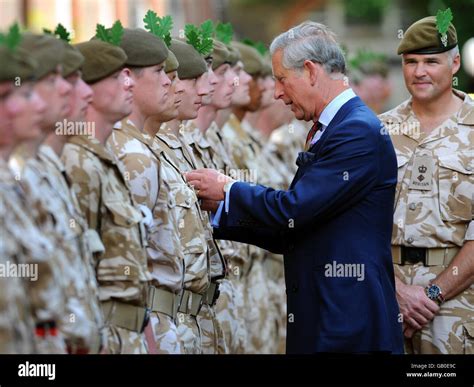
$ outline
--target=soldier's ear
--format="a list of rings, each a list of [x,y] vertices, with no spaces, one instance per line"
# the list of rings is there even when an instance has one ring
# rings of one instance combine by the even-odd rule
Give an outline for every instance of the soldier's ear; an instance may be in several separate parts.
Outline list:
[[[461,59],[460,54],[458,54],[454,57],[452,67],[452,74],[453,76],[459,71],[461,63]]]

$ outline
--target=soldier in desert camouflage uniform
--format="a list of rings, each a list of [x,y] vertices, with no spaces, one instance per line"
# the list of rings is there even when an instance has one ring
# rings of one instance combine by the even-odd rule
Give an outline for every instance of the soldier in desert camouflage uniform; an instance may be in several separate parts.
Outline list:
[[[160,38],[142,30],[132,30],[126,29],[122,46],[128,57],[126,65],[130,64],[132,78],[135,84],[133,110],[131,115],[114,126],[114,131],[107,141],[109,149],[116,155],[128,176],[132,194],[136,202],[149,210],[153,219],[148,238],[147,254],[152,276],[151,314],[150,318],[156,343],[156,352],[172,354],[185,353],[179,340],[176,324],[177,312],[183,290],[184,274],[184,258],[179,239],[179,225],[175,212],[169,210],[168,203],[172,193],[167,189],[172,180],[169,176],[166,164],[161,162],[159,153],[153,145],[154,136],[147,133],[144,129],[146,118],[160,116],[164,111],[174,107],[174,91],[171,87],[171,81],[165,72],[165,63],[169,67],[168,55],[172,56]],[[135,48],[137,40],[144,43],[139,50]],[[175,83],[180,83],[178,78]]]
[[[208,72],[208,68],[205,60],[193,46],[174,39],[170,48],[179,61],[178,75],[184,86],[184,90],[181,103],[178,109],[178,117],[162,126],[156,138],[161,147],[166,148],[175,165],[179,168],[180,172],[185,172],[196,168],[196,161],[184,135],[180,130],[184,126],[183,119],[194,118],[201,103],[202,97],[213,91],[212,80],[213,74]],[[221,253],[212,236],[212,231],[208,214],[200,210],[196,197],[196,207],[195,222],[201,224],[205,245],[205,250],[200,259],[190,265],[199,267],[200,271],[193,270],[193,276],[199,276],[203,279],[206,278],[207,283],[202,282],[204,287],[191,291],[198,294],[192,296],[197,299],[202,299],[201,305],[195,318],[200,330],[197,336],[201,344],[201,352],[209,354],[225,353],[226,349],[221,329],[215,316],[214,306],[218,293],[218,285],[217,281],[225,276],[225,264]],[[196,237],[197,232],[192,233],[193,224],[189,225],[185,222],[184,229]],[[188,316],[185,322],[192,321]]]
[[[458,71],[460,64],[455,27],[448,20],[449,28],[446,34],[438,29],[435,17],[427,17],[413,24],[406,32],[397,52],[403,55],[403,68],[406,85],[412,97],[397,107],[381,116],[386,131],[391,135],[396,151],[399,168],[392,239],[392,253],[395,265],[397,296],[403,318],[407,353],[473,353],[474,327],[474,287],[472,281],[474,265],[474,196],[474,102],[467,95],[452,88],[452,77]]]
[[[65,81],[64,77],[77,72],[83,59],[70,45],[51,37],[28,36],[24,43],[25,47],[33,50],[43,66],[54,66],[57,62],[57,52],[54,52],[55,45],[59,43],[62,51],[62,74],[43,74],[48,70],[40,67],[42,72],[39,76],[44,78],[37,86],[40,95],[52,108],[48,109],[42,124],[43,135],[46,139],[39,149],[37,158],[28,158],[28,148],[24,162],[21,153],[17,153],[14,160],[19,160],[18,165],[24,165],[22,172],[24,183],[31,187],[32,196],[29,198],[41,203],[54,221],[54,227],[51,231],[57,242],[57,266],[61,274],[60,283],[63,288],[66,305],[58,330],[65,336],[68,353],[98,353],[101,346],[101,332],[102,320],[98,303],[95,280],[92,276],[90,251],[86,238],[86,225],[82,217],[75,199],[64,176],[64,167],[59,158],[67,136],[64,127],[64,132],[58,131],[58,121],[64,118],[65,107],[71,112],[67,119],[80,119],[76,101],[80,92],[75,85]],[[90,89],[86,86],[86,90],[81,90],[85,94],[78,98],[90,99],[91,95]],[[36,142],[31,146],[37,148],[40,143]],[[58,133],[51,133],[54,127]],[[84,101],[86,107],[88,102]]]
[[[65,351],[64,338],[67,346],[71,346],[81,336],[81,340],[87,340],[84,323],[81,319],[85,312],[78,298],[74,269],[69,269],[75,266],[80,257],[76,245],[70,243],[71,240],[78,243],[70,224],[71,219],[68,206],[57,191],[48,166],[39,156],[39,149],[42,142],[55,128],[55,123],[63,118],[67,112],[71,87],[62,76],[61,71],[62,59],[65,52],[64,42],[53,37],[44,35],[25,34],[21,47],[28,50],[37,61],[38,65],[36,76],[38,80],[34,87],[40,96],[50,107],[44,111],[40,125],[42,133],[37,138],[23,143],[15,151],[10,160],[10,164],[25,191],[28,204],[41,207],[46,211],[47,216],[41,219],[41,228],[45,235],[52,239],[55,251],[51,258],[56,271],[60,274],[56,280],[56,286],[60,287],[61,299],[59,308],[55,312],[60,317],[56,320],[37,323],[37,333],[50,339],[44,341],[47,345],[38,347],[40,353],[53,351],[61,353]]]
[[[199,109],[197,118],[184,126],[183,131],[194,156],[197,168],[212,168],[230,173],[234,166],[222,142],[215,119],[218,111],[229,107],[232,99],[232,95],[236,84],[235,79],[237,75],[233,68],[236,62],[232,63],[229,50],[221,41],[214,40],[214,47],[212,55],[212,69],[216,80],[214,94],[203,97],[203,106]],[[236,262],[240,263],[247,260],[248,246],[231,241],[216,241],[225,260],[227,268],[226,278],[221,280],[219,284],[219,290],[220,294],[216,304],[216,316],[222,328],[228,353],[244,353],[245,328],[242,311],[243,297],[243,286],[240,286],[240,269],[233,266]]]
[[[15,118],[27,112],[30,119],[29,132],[37,136],[40,132],[39,128],[32,123],[38,120],[45,107],[44,103],[33,90],[33,83],[27,80],[35,75],[36,64],[27,54],[16,47],[12,50],[0,45],[0,55],[2,59],[2,65],[0,69],[0,217],[0,265],[4,268],[0,280],[0,354],[34,353],[36,349],[34,340],[35,324],[28,294],[29,282],[35,278],[20,278],[15,275],[10,277],[5,266],[29,263],[38,257],[38,263],[46,259],[45,255],[51,252],[41,246],[40,232],[33,223],[33,219],[23,211],[23,203],[17,191],[18,185],[9,169],[7,162],[9,157],[15,146],[23,139],[15,136],[14,127]],[[23,239],[37,242],[36,255],[24,255],[32,252],[23,248]],[[28,224],[25,225],[13,215],[18,208]],[[15,87],[13,82],[18,77],[23,80],[21,87]],[[22,232],[21,238],[17,238],[19,229]]]
[[[71,86],[70,103],[70,109],[62,128],[58,126],[55,133],[50,133],[39,149],[39,158],[48,172],[48,179],[56,194],[61,200],[67,212],[68,225],[65,243],[70,261],[63,273],[68,275],[67,280],[68,284],[67,305],[70,311],[64,320],[63,329],[66,334],[69,353],[98,353],[103,344],[103,318],[98,299],[98,287],[93,266],[92,257],[93,242],[96,237],[96,230],[89,230],[86,222],[82,215],[76,196],[69,186],[66,178],[64,165],[60,158],[64,145],[73,133],[69,134],[66,124],[82,123],[85,118],[86,110],[92,98],[92,89],[81,79],[80,68],[85,60],[77,49],[65,43],[65,51],[62,62],[62,75]],[[77,131],[82,131],[81,126],[77,125]]]
[[[250,102],[249,85],[252,78],[245,70],[239,50],[229,44],[227,48],[229,52],[229,60],[236,75],[236,83],[229,108],[218,110],[215,121],[207,130],[205,134],[208,141],[222,158],[229,176],[251,181],[256,178],[239,158],[238,162],[234,157],[233,150],[250,150],[250,148],[240,148],[241,144],[238,142],[231,145],[222,131],[224,126],[232,115],[232,107],[246,105]],[[251,257],[256,247],[245,244],[234,242],[234,246],[239,247],[234,256],[228,262],[228,275],[235,289],[234,302],[237,307],[238,327],[233,329],[235,335],[231,338],[232,346],[236,353],[250,353],[249,332],[245,319],[249,308],[247,301],[247,279],[252,263]],[[226,314],[226,297],[217,303],[218,312],[221,316]],[[245,154],[241,152],[237,154]]]
[[[255,111],[259,108],[264,87],[259,77],[263,67],[262,57],[255,48],[236,42],[231,42],[232,47],[239,51],[244,67],[245,73],[252,75],[249,85],[250,100],[238,101],[238,104],[233,103],[233,111],[228,120],[223,126],[221,132],[224,142],[237,164],[238,170],[246,172],[244,177],[253,182],[261,184],[272,184],[272,179],[276,180],[273,184],[283,183],[282,177],[272,171],[269,160],[260,157],[261,147],[251,128],[244,129],[241,121],[248,111]],[[249,246],[250,267],[247,271],[244,302],[245,303],[244,312],[249,337],[247,343],[246,353],[274,353],[276,349],[276,324],[271,301],[269,281],[264,269],[265,251],[255,246]]]
[[[94,136],[80,135],[72,137],[63,149],[63,159],[68,177],[76,194],[82,211],[90,229],[95,230],[100,237],[95,240],[94,264],[99,287],[99,297],[104,316],[108,351],[112,353],[132,353],[143,354],[148,352],[144,331],[149,327],[148,290],[151,278],[147,265],[145,248],[146,242],[145,217],[136,205],[132,197],[127,183],[115,157],[105,148],[105,143],[112,130],[114,123],[131,113],[133,81],[128,77],[129,71],[123,68],[127,57],[123,50],[116,46],[99,40],[92,41],[75,45],[85,58],[83,68],[83,78],[92,88],[94,96],[87,113],[87,121],[95,124]]]

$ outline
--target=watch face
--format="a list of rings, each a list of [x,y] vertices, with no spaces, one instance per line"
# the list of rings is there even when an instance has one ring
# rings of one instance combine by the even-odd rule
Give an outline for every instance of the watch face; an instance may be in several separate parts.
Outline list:
[[[437,299],[440,294],[440,288],[436,285],[432,285],[428,288],[427,293],[428,291],[428,297],[431,299]]]

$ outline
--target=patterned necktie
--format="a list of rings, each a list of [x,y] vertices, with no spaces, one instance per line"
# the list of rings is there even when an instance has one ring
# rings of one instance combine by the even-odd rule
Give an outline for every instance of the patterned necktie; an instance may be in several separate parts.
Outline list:
[[[306,139],[305,146],[305,151],[308,151],[311,146],[311,141],[316,133],[318,131],[322,129],[322,125],[319,121],[315,123],[309,132]]]

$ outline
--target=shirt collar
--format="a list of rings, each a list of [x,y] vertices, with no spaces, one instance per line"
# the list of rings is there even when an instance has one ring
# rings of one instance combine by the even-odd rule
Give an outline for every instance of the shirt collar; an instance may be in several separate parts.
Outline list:
[[[324,130],[330,123],[344,104],[356,96],[353,90],[350,88],[339,94],[337,97],[336,97],[325,107],[320,116],[318,121],[322,124],[322,130]]]
[[[41,159],[46,159],[56,167],[58,171],[62,172],[61,173],[65,172],[65,167],[63,163],[56,153],[50,146],[44,144],[42,145],[41,145],[39,149],[38,156]]]

